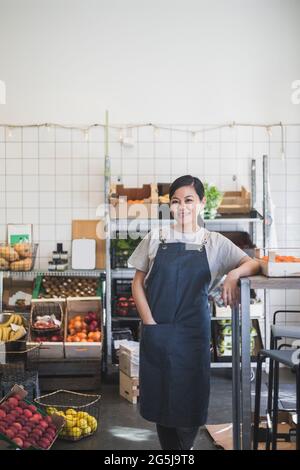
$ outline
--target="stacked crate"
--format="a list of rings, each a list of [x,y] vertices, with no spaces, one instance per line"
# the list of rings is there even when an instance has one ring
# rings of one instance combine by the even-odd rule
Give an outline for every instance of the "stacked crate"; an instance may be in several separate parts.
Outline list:
[[[132,403],[136,405],[139,394],[139,342],[127,341],[125,340],[120,343],[119,358],[120,387],[120,395]]]

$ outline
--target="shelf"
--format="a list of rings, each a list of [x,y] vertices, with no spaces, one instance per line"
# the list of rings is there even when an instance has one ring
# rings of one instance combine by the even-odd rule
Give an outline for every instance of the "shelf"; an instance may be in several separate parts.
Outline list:
[[[232,362],[211,362],[211,368],[228,368],[228,369],[232,368]],[[251,365],[252,368],[256,368],[257,364],[256,362],[252,362]]]
[[[231,320],[232,320],[232,317],[230,316],[226,317],[211,317],[210,319],[213,321]],[[260,315],[262,316],[250,316],[250,319],[253,320],[260,320],[264,319],[264,316]]]
[[[259,289],[300,289],[300,277],[274,277],[272,278],[261,275],[257,275],[255,276],[251,276],[247,278],[249,280],[250,288]],[[240,281],[241,281],[245,278],[241,278]]]
[[[112,279],[133,279],[134,275],[135,275],[136,269],[132,268],[118,268],[110,270],[112,271]]]
[[[139,323],[140,319],[141,318],[133,317],[128,317],[116,316],[112,316],[112,321],[138,321]]]
[[[74,277],[98,277],[105,274],[105,270],[71,270],[60,272],[59,271],[33,270],[34,271],[20,272],[4,271],[0,271],[0,274],[3,273],[3,277],[6,278],[14,277],[15,278],[26,278],[35,277],[39,275],[46,276],[58,276],[65,277],[63,276]]]

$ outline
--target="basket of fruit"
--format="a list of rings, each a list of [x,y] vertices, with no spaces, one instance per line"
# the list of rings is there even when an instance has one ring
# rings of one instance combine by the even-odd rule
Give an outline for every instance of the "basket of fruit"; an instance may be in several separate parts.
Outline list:
[[[36,257],[37,252],[38,244],[24,242],[23,242],[12,245],[4,243],[0,243],[0,271],[12,271],[17,272],[30,271],[33,269]]]
[[[7,312],[0,314],[0,342],[4,342],[15,341],[22,339],[27,333],[26,328],[26,322],[23,316],[16,314]]]
[[[65,425],[59,435],[60,439],[72,441],[76,441],[89,436],[95,433],[98,427],[100,403],[101,395],[92,395],[64,390],[58,390],[58,391],[41,396],[35,399],[35,401],[39,407],[44,409],[48,415],[57,415],[63,417],[65,420]]]
[[[63,308],[60,302],[47,302],[33,301],[32,304],[30,319],[30,325],[33,332],[42,334],[49,333],[58,332],[61,330],[63,319]]]

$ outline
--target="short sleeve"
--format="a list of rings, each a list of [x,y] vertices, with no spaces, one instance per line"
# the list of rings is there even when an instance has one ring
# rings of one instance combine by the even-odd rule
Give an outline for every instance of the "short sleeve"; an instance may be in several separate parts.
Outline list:
[[[230,240],[223,235],[219,234],[219,238],[218,257],[220,261],[220,268],[219,272],[223,275],[227,274],[233,269],[237,268],[242,258],[248,255],[241,249],[237,246]]]
[[[133,267],[139,270],[147,273],[149,269],[149,249],[150,239],[149,232],[142,240],[131,255],[128,260],[128,264],[129,264]]]

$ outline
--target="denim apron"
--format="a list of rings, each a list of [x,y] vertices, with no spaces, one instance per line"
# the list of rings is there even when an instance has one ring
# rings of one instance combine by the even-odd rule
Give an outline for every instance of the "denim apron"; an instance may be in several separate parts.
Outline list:
[[[160,237],[160,244],[147,282],[146,295],[156,325],[142,325],[140,348],[140,413],[145,419],[165,426],[178,427],[200,426],[206,423],[209,399],[210,383],[210,341],[211,333],[210,312],[208,302],[208,288],[211,277],[205,246],[206,240],[200,245],[179,242],[167,243]]]

